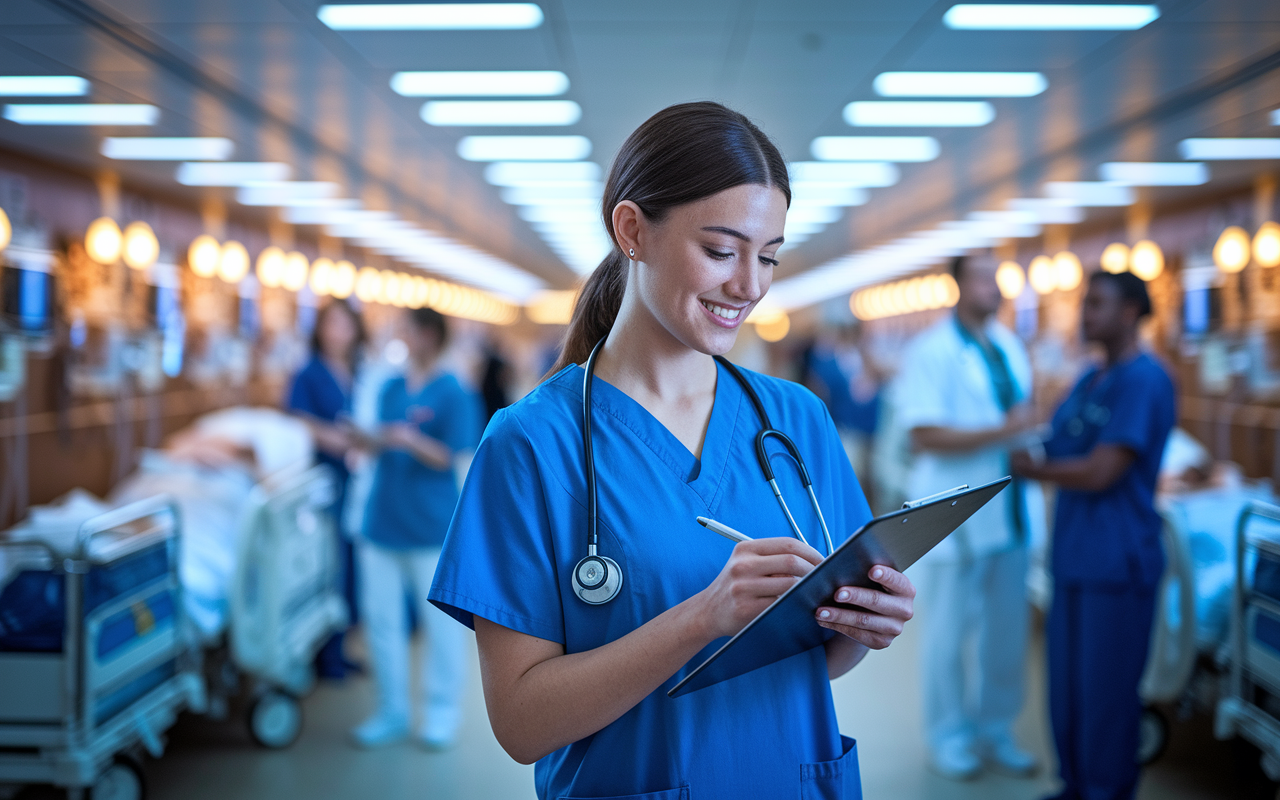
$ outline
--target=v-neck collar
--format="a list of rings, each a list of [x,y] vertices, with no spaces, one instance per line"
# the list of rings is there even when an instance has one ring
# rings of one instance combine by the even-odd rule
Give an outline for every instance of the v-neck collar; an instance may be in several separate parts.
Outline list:
[[[719,493],[737,428],[743,393],[733,377],[717,363],[717,376],[714,400],[703,444],[701,459],[697,458],[678,438],[637,401],[599,376],[593,376],[592,395],[593,412],[608,414],[629,430],[651,450],[659,460],[670,469],[674,476],[699,496],[709,508],[713,507]],[[581,388],[582,367],[574,367],[577,383]]]

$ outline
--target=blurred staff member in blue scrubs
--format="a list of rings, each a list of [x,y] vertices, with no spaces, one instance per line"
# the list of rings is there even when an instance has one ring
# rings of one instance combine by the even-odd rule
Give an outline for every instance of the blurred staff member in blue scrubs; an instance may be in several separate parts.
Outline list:
[[[921,645],[924,715],[932,769],[951,779],[973,779],[984,765],[1019,776],[1034,772],[1036,759],[1017,745],[1011,729],[1024,703],[1024,674],[1029,621],[1026,581],[1028,565],[1026,488],[1017,482],[927,554],[918,567],[922,620],[926,633]],[[908,493],[917,498],[965,484],[976,485],[1008,476],[1014,439],[1032,428],[1030,362],[1018,337],[994,319],[1002,300],[995,278],[996,260],[985,254],[954,259],[951,271],[961,292],[954,313],[914,338],[905,355],[894,391],[898,424],[909,431],[915,453],[908,483]],[[968,657],[971,644],[977,658]]]
[[[345,459],[354,444],[348,420],[353,382],[366,336],[364,325],[358,313],[344,300],[332,300],[320,310],[312,332],[310,359],[293,380],[287,396],[286,409],[299,415],[308,423],[315,443],[317,461],[333,469],[337,490],[337,497],[333,509],[334,520],[342,521],[349,475]],[[317,669],[321,677],[341,680],[349,670],[359,668],[345,659],[343,651],[343,633],[337,633],[326,643],[317,657]],[[339,568],[350,620],[356,621],[356,580],[352,541],[344,536],[339,539]]]
[[[438,365],[448,337],[445,317],[430,308],[406,311],[401,333],[409,353],[403,374],[389,379],[379,398],[380,430],[372,444],[379,451],[358,550],[361,573],[361,603],[377,687],[378,706],[374,714],[352,732],[358,746],[373,748],[396,743],[410,735],[409,649],[405,597],[407,588],[415,599],[420,624],[425,628],[426,652],[422,662],[418,743],[432,750],[452,746],[460,724],[460,712],[466,672],[466,633],[426,599],[458,496],[454,467],[456,456],[475,447],[481,431],[480,399]]]
[[[1083,337],[1104,347],[1106,363],[1087,372],[1054,416],[1052,439],[1045,444],[1047,460],[1036,464],[1028,454],[1016,454],[1014,465],[1019,474],[1059,484],[1051,564],[1055,591],[1047,625],[1051,717],[1063,788],[1060,800],[1117,800],[1135,796],[1139,771],[1137,760],[1141,706],[1138,687],[1146,663],[1158,583],[1164,570],[1160,520],[1153,503],[1163,449],[1176,419],[1174,384],[1164,369],[1138,346],[1138,324],[1152,309],[1144,282],[1134,275],[1099,272],[1091,277],[1082,310]]]
[[[814,608],[815,622],[831,631],[826,645],[675,699],[666,694],[676,681],[820,562],[821,553],[794,536],[758,462],[754,444],[763,422],[739,380],[711,356],[727,352],[772,280],[789,200],[788,167],[774,144],[747,118],[713,102],[673,105],[644,122],[624,143],[609,172],[602,215],[615,247],[582,289],[555,372],[525,398],[495,415],[473,461],[430,598],[477,633],[487,707],[496,738],[516,761],[534,763],[538,797],[718,798],[861,797],[855,745],[839,735],[829,682],[893,640],[912,613],[913,587],[901,573],[878,566],[869,574],[884,590],[842,587],[834,604]],[[837,543],[871,517],[829,414],[817,398],[797,384],[743,371],[775,427],[789,435],[807,465],[817,499]],[[827,550],[792,456],[770,438],[770,461],[801,532]],[[592,443],[599,556],[587,559],[590,505],[585,442]],[[697,515],[711,516],[755,539],[735,544],[698,526]],[[596,375],[584,410],[585,362],[595,350]],[[616,592],[592,564],[612,559]]]

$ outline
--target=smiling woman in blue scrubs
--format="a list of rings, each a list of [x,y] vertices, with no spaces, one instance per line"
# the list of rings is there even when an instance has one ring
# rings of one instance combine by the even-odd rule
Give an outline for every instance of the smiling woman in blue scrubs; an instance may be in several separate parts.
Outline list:
[[[855,745],[838,734],[829,681],[893,640],[911,614],[913,589],[904,575],[879,566],[871,571],[885,591],[845,587],[836,593],[844,603],[815,609],[815,622],[832,631],[826,645],[673,700],[665,694],[685,673],[813,567],[822,555],[796,539],[763,477],[753,446],[761,422],[738,382],[711,357],[731,349],[741,325],[770,286],[790,197],[785,163],[775,146],[748,119],[713,102],[668,107],[631,134],[614,161],[604,192],[603,217],[615,248],[583,287],[558,366],[533,393],[495,416],[477,452],[448,535],[430,599],[477,633],[486,702],[494,732],[506,751],[522,763],[537,762],[536,783],[540,798],[856,798],[861,796]],[[871,516],[829,415],[817,397],[795,384],[747,372],[776,428],[790,435],[807,464],[817,498],[837,543]],[[599,508],[599,554],[617,561],[625,577],[616,598],[596,606],[580,600],[571,583],[575,565],[587,554],[588,496],[583,450],[583,362],[601,340],[590,410]],[[814,543],[823,538],[790,456],[778,448],[771,460],[799,526]],[[735,545],[699,527],[696,516],[711,516],[757,539]]]
[[[1055,482],[1060,489],[1056,503],[1051,566],[1055,589],[1047,625],[1051,717],[1063,788],[1058,800],[1124,800],[1135,795],[1139,772],[1137,757],[1141,708],[1138,687],[1146,662],[1158,584],[1164,569],[1160,520],[1153,502],[1162,453],[1176,418],[1174,385],[1164,369],[1138,347],[1138,322],[1152,310],[1143,280],[1130,273],[1092,275],[1081,313],[1084,338],[1105,348],[1106,363],[1086,373],[1054,416],[1052,438],[1044,445],[1048,459],[1037,465],[1025,452],[1014,455],[1013,468],[1029,478]]]

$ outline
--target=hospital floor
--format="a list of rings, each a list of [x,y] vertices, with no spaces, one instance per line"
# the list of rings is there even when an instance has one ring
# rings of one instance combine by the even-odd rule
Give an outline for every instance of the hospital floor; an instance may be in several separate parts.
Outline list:
[[[375,797],[384,800],[431,798],[516,800],[533,797],[533,768],[519,765],[505,755],[489,731],[476,667],[466,698],[468,716],[457,747],[447,753],[428,753],[409,743],[374,752],[359,751],[348,745],[347,732],[369,712],[374,694],[368,678],[321,686],[304,702],[305,726],[299,741],[288,750],[273,752],[256,749],[238,718],[223,722],[185,716],[171,733],[169,749],[162,759],[145,764],[151,800],[265,800]],[[927,771],[921,733],[915,625],[888,651],[871,654],[857,670],[835,683],[835,700],[844,733],[858,738],[865,796],[871,800],[960,799],[1031,800],[1045,796],[1055,787],[1047,769],[1032,780],[987,775],[967,783],[950,782]],[[1202,717],[1175,725],[1170,747],[1161,760],[1145,772],[1139,797],[1145,800],[1204,800],[1258,796],[1249,776],[1256,762],[1234,745],[1213,740],[1210,720]],[[1028,668],[1029,700],[1017,728],[1022,741],[1048,765],[1052,755],[1046,719],[1042,642],[1036,638]]]

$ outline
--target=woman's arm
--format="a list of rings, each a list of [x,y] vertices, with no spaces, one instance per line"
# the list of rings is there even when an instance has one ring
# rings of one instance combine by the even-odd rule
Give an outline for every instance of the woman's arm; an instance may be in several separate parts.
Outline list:
[[[768,538],[739,543],[719,575],[706,589],[617,640],[590,651],[565,655],[563,645],[515,631],[476,616],[475,623],[484,690],[491,724],[498,741],[515,760],[526,764],[601,730],[630,710],[715,639],[736,633],[822,559],[810,546],[791,538]]]
[[[386,426],[383,430],[382,439],[385,446],[406,450],[423,464],[438,470],[447,470],[453,465],[454,451],[443,442],[424,434],[414,425],[407,423],[394,423]]]
[[[1087,455],[1079,457],[1052,459],[1037,465],[1026,452],[1015,453],[1012,457],[1012,468],[1017,474],[1037,480],[1050,481],[1065,489],[1099,492],[1110,489],[1134,462],[1136,455],[1130,448],[1113,444],[1098,444]]]

